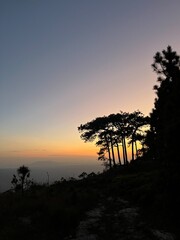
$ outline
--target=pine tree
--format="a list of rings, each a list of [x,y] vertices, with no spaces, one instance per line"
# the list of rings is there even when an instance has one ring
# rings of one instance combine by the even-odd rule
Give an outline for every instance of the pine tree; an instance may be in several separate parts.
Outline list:
[[[167,50],[163,50],[162,53],[158,52],[156,54],[154,57],[154,63],[152,64],[153,70],[157,73],[158,77],[157,82],[160,84],[153,86],[157,96],[154,104],[154,108],[151,114],[151,129],[153,133],[154,137],[153,141],[155,157],[160,160],[167,163],[167,164],[171,163],[178,162],[179,155],[178,150],[179,146],[180,128],[180,58],[174,50],[168,45]]]

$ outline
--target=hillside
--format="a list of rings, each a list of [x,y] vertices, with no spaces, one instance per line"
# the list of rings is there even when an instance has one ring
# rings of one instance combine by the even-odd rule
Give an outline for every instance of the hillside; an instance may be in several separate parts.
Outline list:
[[[180,199],[178,195],[178,190],[180,186],[180,180],[177,169],[166,169],[161,166],[157,166],[152,162],[137,160],[127,166],[120,166],[113,169],[97,175],[89,175],[83,179],[79,180],[72,179],[68,181],[63,180],[50,185],[39,185],[35,184],[23,194],[20,192],[7,192],[0,195],[0,203],[1,207],[0,212],[0,239],[4,240],[25,238],[30,240],[37,239],[41,240],[48,239],[56,240],[57,239],[89,239],[88,236],[94,237],[93,239],[163,239],[171,240],[180,238],[178,222],[177,220],[180,212]],[[83,228],[87,236],[83,237],[80,235],[82,223],[88,228],[88,232]],[[97,224],[93,225],[92,216],[96,217]],[[130,216],[131,220],[125,219],[125,215]],[[87,223],[90,219],[90,229]]]

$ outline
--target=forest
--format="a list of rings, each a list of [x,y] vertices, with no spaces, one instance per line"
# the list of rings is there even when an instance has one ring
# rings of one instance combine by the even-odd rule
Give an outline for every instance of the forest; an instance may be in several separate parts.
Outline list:
[[[94,142],[98,149],[97,158],[105,165],[105,170],[101,173],[81,174],[78,179],[61,179],[51,184],[41,184],[31,181],[29,168],[21,165],[17,170],[17,175],[12,176],[12,189],[0,194],[0,239],[7,240],[13,240],[25,238],[30,240],[83,239],[139,239],[166,240],[180,239],[179,221],[180,211],[180,179],[179,172],[180,168],[179,149],[180,121],[180,56],[169,46],[164,50],[156,53],[153,59],[152,70],[158,75],[154,89],[156,96],[152,110],[148,117],[138,110],[131,113],[122,111],[105,116],[98,117],[77,127],[81,138],[85,142]],[[84,228],[84,234],[80,233],[81,222],[87,225],[88,230]],[[96,217],[91,220],[94,213]],[[131,150],[128,156],[128,149]],[[90,224],[86,222],[88,218]]]

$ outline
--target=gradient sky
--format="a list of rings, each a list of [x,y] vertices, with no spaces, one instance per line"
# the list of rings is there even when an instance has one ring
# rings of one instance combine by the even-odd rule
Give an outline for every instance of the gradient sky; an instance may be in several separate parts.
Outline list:
[[[12,163],[18,159],[28,160],[52,158],[59,159],[63,156],[96,156],[97,148],[91,143],[83,143],[77,130],[78,126],[97,117],[121,111],[119,110],[132,112],[138,109],[146,115],[150,113],[153,106],[155,95],[152,89],[156,82],[156,76],[151,67],[155,53],[164,49],[169,45],[180,54],[180,0],[172,0],[72,0],[0,0],[0,116],[0,164],[7,163]]]

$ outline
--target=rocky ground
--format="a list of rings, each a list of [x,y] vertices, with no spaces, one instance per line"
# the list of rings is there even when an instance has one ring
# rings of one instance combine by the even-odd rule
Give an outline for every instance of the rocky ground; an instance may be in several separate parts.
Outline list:
[[[129,202],[124,200],[120,198],[114,199],[116,198],[108,198],[97,206],[97,207],[91,210],[86,213],[86,218],[82,221],[80,223],[76,233],[76,237],[74,238],[70,236],[66,239],[77,240],[176,240],[175,236],[173,234],[156,229],[152,229],[148,224],[144,222],[141,217],[138,208],[131,206]]]

